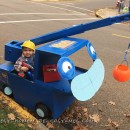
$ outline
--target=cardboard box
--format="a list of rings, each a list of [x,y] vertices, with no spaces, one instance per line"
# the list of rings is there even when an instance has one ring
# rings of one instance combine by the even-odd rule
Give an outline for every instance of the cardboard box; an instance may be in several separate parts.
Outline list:
[[[43,81],[46,82],[50,82],[59,81],[60,80],[60,76],[57,70],[57,65],[56,64],[52,64],[50,65],[43,65]]]

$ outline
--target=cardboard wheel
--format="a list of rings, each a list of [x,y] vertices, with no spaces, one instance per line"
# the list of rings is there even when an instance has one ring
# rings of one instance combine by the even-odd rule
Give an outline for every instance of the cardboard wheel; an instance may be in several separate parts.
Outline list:
[[[48,118],[49,118],[51,114],[48,108],[46,108],[48,107],[42,104],[38,104],[36,107],[35,111],[38,117],[39,118],[43,118],[41,119]]]
[[[14,96],[13,95],[13,92],[11,88],[8,86],[4,85],[3,88],[3,90],[4,94],[10,97]]]

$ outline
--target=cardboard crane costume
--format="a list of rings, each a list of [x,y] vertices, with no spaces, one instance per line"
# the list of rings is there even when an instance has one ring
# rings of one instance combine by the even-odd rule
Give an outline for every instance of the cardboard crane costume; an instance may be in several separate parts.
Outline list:
[[[31,39],[29,39],[37,45],[43,44],[48,42],[48,44],[38,47],[35,52],[34,69],[34,77],[33,81],[28,80],[24,78],[22,78],[17,75],[13,73],[14,68],[14,64],[20,55],[22,50],[21,46],[24,42],[14,41],[9,42],[5,46],[5,60],[8,61],[0,65],[0,75],[1,89],[5,94],[9,96],[13,95],[15,101],[21,104],[30,109],[35,111],[40,118],[45,118],[49,117],[54,118],[58,118],[73,101],[75,98],[81,101],[86,101],[93,97],[102,85],[104,78],[104,66],[102,62],[98,56],[92,44],[86,39],[82,39],[69,37],[70,36],[82,33],[86,31],[111,25],[115,23],[129,21],[130,19],[130,13],[121,15],[91,22],[77,25],[47,34]],[[87,51],[93,62],[92,66],[88,70],[75,65],[73,61],[68,57],[75,53],[84,47],[85,47]]]

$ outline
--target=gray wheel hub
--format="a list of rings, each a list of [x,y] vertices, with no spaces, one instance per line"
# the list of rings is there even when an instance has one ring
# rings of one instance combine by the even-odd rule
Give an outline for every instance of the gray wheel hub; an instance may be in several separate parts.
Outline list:
[[[12,94],[12,91],[10,87],[6,86],[4,89],[4,93],[9,96],[10,95]]]
[[[44,111],[40,108],[37,108],[36,111],[38,115],[38,116],[43,118],[45,115]]]

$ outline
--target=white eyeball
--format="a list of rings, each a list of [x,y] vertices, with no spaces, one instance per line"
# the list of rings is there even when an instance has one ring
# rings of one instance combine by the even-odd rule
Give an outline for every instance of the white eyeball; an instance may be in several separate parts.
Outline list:
[[[62,68],[65,73],[67,73],[72,67],[71,63],[67,61],[66,61],[62,63]]]
[[[97,59],[97,55],[95,50],[91,43],[89,42],[87,45],[87,47],[88,53],[93,60]]]
[[[95,54],[96,52],[93,46],[90,46],[90,50],[92,54]]]

